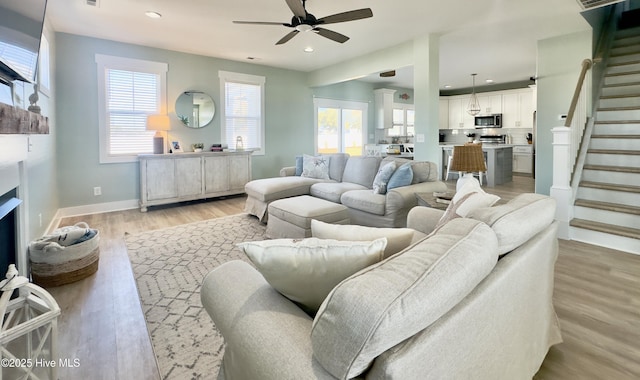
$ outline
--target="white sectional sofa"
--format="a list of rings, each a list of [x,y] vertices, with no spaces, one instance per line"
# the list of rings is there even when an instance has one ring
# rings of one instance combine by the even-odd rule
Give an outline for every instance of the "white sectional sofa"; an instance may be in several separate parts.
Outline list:
[[[296,167],[285,167],[280,172],[280,177],[253,180],[246,184],[245,191],[248,196],[245,207],[245,211],[258,217],[261,221],[266,222],[268,218],[268,205],[273,201],[284,198],[307,195],[342,204],[348,208],[350,222],[354,224],[377,227],[405,227],[407,214],[411,208],[417,205],[416,193],[428,193],[446,191],[446,184],[439,180],[437,165],[431,162],[411,160],[393,157],[355,156],[340,153],[323,156],[328,160],[328,178],[311,178],[296,174]],[[410,185],[393,188],[384,194],[376,194],[373,190],[373,183],[379,170],[392,160],[399,167],[404,164],[410,164],[413,175]]]
[[[429,235],[399,252],[348,277],[333,288],[314,316],[307,315],[298,305],[275,290],[255,268],[245,262],[233,261],[222,265],[205,277],[201,293],[202,303],[226,341],[224,359],[218,375],[219,380],[260,379],[485,379],[497,380],[530,379],[536,374],[550,346],[561,342],[560,328],[552,302],[557,244],[554,199],[539,194],[523,194],[503,205],[479,208],[463,218],[456,218],[434,230],[444,211],[418,206],[409,212],[408,227]],[[291,268],[282,268],[284,274]]]

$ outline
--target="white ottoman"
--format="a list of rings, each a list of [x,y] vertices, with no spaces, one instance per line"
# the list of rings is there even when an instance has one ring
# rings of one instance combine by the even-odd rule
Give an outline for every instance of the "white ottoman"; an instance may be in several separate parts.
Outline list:
[[[271,202],[268,207],[268,220],[266,234],[267,238],[300,238],[311,237],[311,220],[314,219],[329,223],[340,224],[349,224],[348,208],[343,205],[306,195],[282,199]]]

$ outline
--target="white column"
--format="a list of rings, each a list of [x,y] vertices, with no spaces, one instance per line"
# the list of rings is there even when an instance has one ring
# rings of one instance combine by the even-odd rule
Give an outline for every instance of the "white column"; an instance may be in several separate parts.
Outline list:
[[[414,39],[414,91],[415,125],[416,136],[414,140],[415,144],[414,156],[416,160],[432,161],[441,167],[442,154],[438,143],[439,121],[439,39],[437,35],[432,34]]]
[[[573,196],[570,184],[571,170],[570,154],[571,142],[571,129],[567,127],[561,126],[552,129],[553,137],[553,183],[549,194],[557,201],[556,218],[559,224],[558,237],[564,239],[570,239],[569,227],[569,223],[573,217]]]

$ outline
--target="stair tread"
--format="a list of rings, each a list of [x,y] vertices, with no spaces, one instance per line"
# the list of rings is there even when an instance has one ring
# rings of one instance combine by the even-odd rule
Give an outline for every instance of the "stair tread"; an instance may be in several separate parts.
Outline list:
[[[576,199],[574,204],[577,206],[592,208],[609,211],[618,212],[636,215],[640,215],[640,207],[616,203],[582,199]]]
[[[608,154],[627,155],[640,155],[640,151],[632,150],[624,150],[604,149],[590,149],[586,152],[590,153],[599,154]]]
[[[640,82],[627,82],[625,83],[621,83],[607,84],[603,85],[603,88],[613,88],[617,87],[634,86],[639,86],[640,84]]]
[[[584,165],[583,169],[588,170],[613,171],[614,172],[637,173],[640,173],[640,167],[619,166],[603,165]]]
[[[636,110],[640,110],[640,106],[623,106],[619,107],[603,107],[596,109],[599,111],[619,111]]]
[[[640,229],[633,228],[629,227],[625,227],[609,224],[587,220],[573,218],[570,223],[570,226],[592,230],[636,239],[640,238]]]
[[[640,70],[632,70],[634,71],[619,72],[613,73],[609,73],[604,76],[606,77],[614,77],[628,75],[635,75],[640,74]]]
[[[600,99],[623,99],[627,98],[640,97],[640,91],[639,93],[631,94],[610,95],[604,95],[600,96]]]
[[[591,181],[581,181],[579,185],[581,187],[595,188],[605,190],[617,191],[637,193],[640,194],[640,186],[615,184],[599,182]]]
[[[593,134],[591,137],[593,138],[606,139],[640,139],[640,134]]]
[[[596,119],[595,124],[601,125],[612,124],[640,124],[640,120],[597,120]]]

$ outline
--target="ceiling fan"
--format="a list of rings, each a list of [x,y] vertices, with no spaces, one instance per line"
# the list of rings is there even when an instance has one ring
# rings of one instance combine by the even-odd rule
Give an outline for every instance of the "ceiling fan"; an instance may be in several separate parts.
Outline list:
[[[318,19],[313,15],[306,11],[306,0],[285,0],[294,15],[289,23],[270,22],[248,21],[233,21],[234,23],[239,24],[272,25],[280,25],[294,29],[277,42],[276,45],[284,44],[301,32],[312,31],[324,37],[337,42],[342,43],[346,42],[350,38],[342,34],[318,26],[356,20],[372,17],[373,14],[370,8],[365,8],[336,14],[324,17]]]

